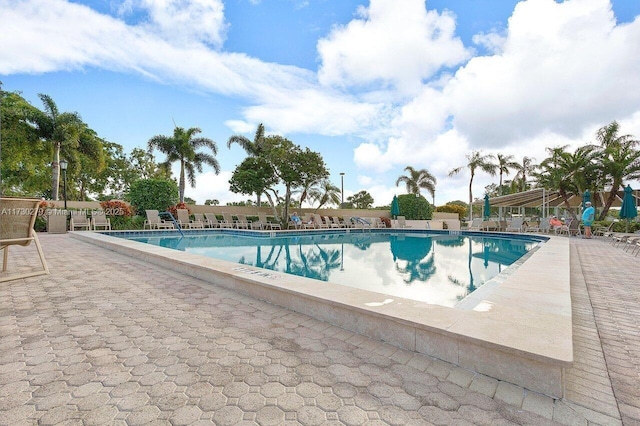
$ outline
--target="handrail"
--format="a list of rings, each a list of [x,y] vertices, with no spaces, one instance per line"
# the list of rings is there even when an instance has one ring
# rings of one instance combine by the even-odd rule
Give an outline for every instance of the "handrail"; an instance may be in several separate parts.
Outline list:
[[[183,237],[185,236],[182,230],[180,225],[173,216],[170,212],[166,211],[165,212],[161,212],[158,214],[161,218],[162,215],[168,216],[170,218],[174,225],[181,235]]]

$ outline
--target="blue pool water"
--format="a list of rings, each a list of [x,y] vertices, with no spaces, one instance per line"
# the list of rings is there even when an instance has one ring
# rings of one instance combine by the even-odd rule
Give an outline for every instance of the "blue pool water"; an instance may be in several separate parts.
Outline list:
[[[133,240],[238,263],[359,288],[392,296],[401,297],[446,306],[454,306],[472,292],[515,262],[541,241],[524,238],[502,238],[474,235],[459,235],[416,233],[308,233],[303,235],[267,237],[261,236],[233,235],[223,231],[186,237],[175,236],[127,237]]]

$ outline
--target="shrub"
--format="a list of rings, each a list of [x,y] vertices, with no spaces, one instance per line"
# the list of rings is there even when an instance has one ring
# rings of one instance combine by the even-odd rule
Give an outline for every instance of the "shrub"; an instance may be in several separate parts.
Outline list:
[[[392,227],[391,220],[389,218],[385,217],[380,217],[380,220],[384,223],[386,228],[390,228]]]
[[[100,206],[107,216],[113,217],[116,216],[123,216],[128,217],[133,216],[133,209],[126,203],[122,201],[118,200],[112,200],[108,201],[104,201],[100,202]]]
[[[136,213],[140,215],[144,215],[146,210],[153,210],[166,211],[168,207],[176,204],[179,200],[179,192],[178,187],[175,181],[166,179],[142,179],[132,183],[128,196],[130,202]]]
[[[408,220],[429,220],[432,218],[433,208],[431,204],[422,196],[417,197],[413,194],[404,194],[398,196],[399,209],[402,215]]]
[[[188,210],[190,216],[191,212],[186,203],[177,203],[176,205],[168,206],[167,211],[171,213],[173,217],[177,219],[177,210],[180,209],[184,209]]]
[[[465,206],[458,204],[453,204],[449,203],[447,204],[442,206],[438,206],[436,209],[437,212],[450,213],[458,213],[458,217],[459,219],[466,216],[468,212],[468,210],[467,206]]]

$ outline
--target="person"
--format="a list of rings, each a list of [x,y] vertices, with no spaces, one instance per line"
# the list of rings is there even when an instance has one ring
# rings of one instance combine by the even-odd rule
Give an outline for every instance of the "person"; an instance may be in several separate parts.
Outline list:
[[[293,212],[292,217],[291,215],[291,220],[293,221],[296,226],[300,225],[302,222],[299,216],[298,216],[297,212]]]
[[[549,224],[553,229],[557,229],[563,226],[563,222],[555,216],[552,216],[552,217],[549,222]]]
[[[592,237],[591,230],[591,226],[594,220],[595,214],[595,210],[591,202],[587,201],[585,204],[585,210],[583,211],[582,218],[585,234],[585,238],[589,239]]]

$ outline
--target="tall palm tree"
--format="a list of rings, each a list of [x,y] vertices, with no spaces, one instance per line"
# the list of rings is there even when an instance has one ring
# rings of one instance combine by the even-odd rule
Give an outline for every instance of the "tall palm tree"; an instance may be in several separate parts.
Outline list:
[[[319,203],[316,209],[316,211],[320,209],[323,206],[328,204],[339,205],[341,201],[341,189],[331,183],[328,179],[325,179],[320,182],[319,187],[314,187],[310,189],[309,194],[309,198]]]
[[[517,165],[515,168],[517,171],[516,175],[514,179],[514,183],[516,183],[516,189],[521,192],[526,190],[528,186],[527,181],[528,177],[535,171],[538,166],[533,163],[534,159],[526,156],[522,159],[522,163],[516,163]]]
[[[229,150],[234,143],[241,146],[249,156],[256,157],[260,157],[264,152],[265,149],[264,126],[261,122],[257,128],[253,141],[250,140],[242,135],[234,135],[229,138],[227,142],[227,146]],[[256,199],[258,207],[261,205],[261,193],[256,193]]]
[[[477,168],[495,177],[497,167],[498,166],[491,161],[496,157],[492,154],[481,155],[483,154],[479,151],[473,151],[472,153],[466,155],[468,162],[465,166],[461,166],[454,169],[449,172],[449,176],[455,175],[461,172],[464,168],[468,168],[470,172],[469,193],[469,219],[471,220],[473,215],[472,210],[472,204],[473,200],[472,187],[473,181],[475,174]]]
[[[437,180],[435,176],[431,174],[428,170],[424,169],[417,170],[410,166],[406,166],[404,171],[408,172],[408,175],[401,175],[396,182],[396,186],[400,186],[400,183],[405,183],[407,192],[411,194],[420,195],[420,189],[426,189],[431,194],[434,199],[435,195],[435,187]]]
[[[174,132],[172,136],[167,136],[159,135],[155,136],[148,141],[148,149],[151,154],[156,148],[167,156],[163,164],[165,167],[169,167],[172,162],[180,161],[180,173],[179,184],[180,202],[184,202],[185,182],[185,173],[191,187],[195,187],[195,175],[196,171],[201,173],[204,163],[214,168],[215,174],[219,174],[220,170],[220,166],[215,156],[217,153],[217,145],[213,140],[201,137],[193,137],[202,131],[198,128],[190,128],[186,130],[181,127],[175,127]],[[212,151],[213,155],[196,151],[202,147],[208,148]]]
[[[519,167],[519,163],[516,162],[513,155],[509,155],[497,154],[497,163],[496,165],[498,170],[499,176],[499,194],[503,196],[503,174],[507,176],[510,174],[510,170],[515,169]]]
[[[53,144],[52,180],[51,195],[53,200],[59,200],[59,190],[60,170],[59,166],[60,156],[60,152],[63,146],[78,147],[81,134],[87,126],[82,121],[78,113],[60,112],[56,104],[50,96],[43,94],[37,94],[44,105],[44,112],[38,111],[28,120],[35,124],[37,133],[39,137]]]
[[[640,141],[636,140],[630,135],[619,135],[619,125],[615,120],[612,123],[599,129],[596,135],[596,138],[602,150],[601,155],[599,155],[599,163],[606,183],[611,184],[611,190],[599,219],[603,220],[606,216],[610,207],[615,199],[617,191],[622,188],[625,180],[631,180],[640,179],[640,151],[636,149]]]

